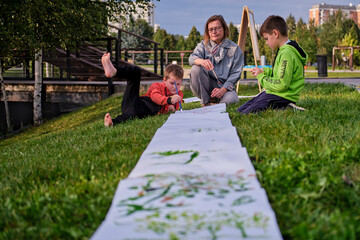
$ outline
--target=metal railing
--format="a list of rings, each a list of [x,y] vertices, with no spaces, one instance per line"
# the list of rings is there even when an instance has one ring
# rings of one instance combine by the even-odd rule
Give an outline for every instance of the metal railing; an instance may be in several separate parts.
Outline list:
[[[89,73],[86,71],[79,75],[79,63],[75,62],[79,60],[83,62],[82,64],[92,65],[99,68],[100,61],[102,54],[106,51],[112,53],[112,58],[114,65],[118,66],[121,60],[127,61],[127,57],[125,53],[126,50],[122,49],[122,43],[121,36],[125,33],[152,44],[154,48],[145,50],[152,50],[153,55],[154,73],[158,75],[158,63],[160,60],[160,75],[163,75],[164,57],[164,50],[159,47],[159,43],[147,38],[138,35],[112,25],[108,25],[118,31],[117,37],[104,37],[91,42],[89,41],[85,41],[74,50],[62,49],[58,48],[56,53],[44,51],[44,62],[48,62],[52,64],[51,68],[50,75],[43,74],[43,79],[60,80],[71,80],[75,76],[82,75],[85,79],[86,74],[92,74],[95,76],[102,74],[98,72],[94,73]],[[22,69],[22,73],[18,74],[13,77],[6,77],[6,79],[21,79],[32,80],[34,79],[33,60],[34,56],[30,56],[26,50],[21,52],[17,57],[19,61],[17,67]],[[91,49],[84,49],[83,46],[90,48]],[[139,48],[131,50],[144,50]],[[57,64],[51,63],[51,60],[56,62]],[[44,67],[44,73],[47,71]],[[11,73],[7,73],[7,75],[11,75]],[[52,68],[54,64],[56,67]]]
[[[181,65],[182,69],[184,64],[188,64],[188,61],[184,61],[184,57],[189,57],[184,55],[187,54],[189,54],[193,52],[194,51],[184,50],[177,50],[175,51],[160,51],[160,54],[165,54],[165,61],[163,61],[165,65],[168,65],[173,60],[177,62],[179,61]],[[136,62],[136,54],[153,53],[153,51],[149,51],[148,49],[137,50],[133,49],[127,49],[125,50],[126,54],[124,55],[131,55],[131,60],[134,65]],[[169,54],[175,55],[179,54],[177,57],[173,56],[170,57]],[[127,60],[127,58],[124,59]]]
[[[159,48],[159,43],[147,38],[130,32],[110,24],[108,24],[108,26],[117,30],[118,31],[117,36],[117,40],[115,44],[115,64],[117,64],[118,59],[121,60],[122,54],[122,50],[123,50],[121,45],[122,33],[125,33],[147,42],[153,44],[153,49],[145,49],[148,50],[153,50],[151,51],[154,55],[154,60],[153,58],[154,66],[154,73],[157,74],[158,68],[158,51],[160,51],[160,75],[163,75],[164,57],[164,50],[163,48]],[[137,51],[143,51],[144,49],[137,48],[133,48],[130,50]],[[108,52],[111,52],[111,45],[107,48]],[[124,53],[124,60],[128,60],[125,58],[127,58],[125,52]],[[127,51],[130,49],[126,49]]]

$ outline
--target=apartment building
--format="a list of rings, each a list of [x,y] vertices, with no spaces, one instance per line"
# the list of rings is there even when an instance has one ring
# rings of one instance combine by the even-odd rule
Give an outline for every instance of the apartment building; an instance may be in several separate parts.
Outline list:
[[[360,4],[354,6],[351,2],[348,6],[344,5],[334,5],[323,3],[319,4],[313,5],[311,9],[309,9],[309,20],[314,20],[314,22],[316,26],[321,25],[328,20],[330,16],[335,14],[335,13],[341,9],[342,13],[350,19],[354,20],[358,25],[360,28]]]

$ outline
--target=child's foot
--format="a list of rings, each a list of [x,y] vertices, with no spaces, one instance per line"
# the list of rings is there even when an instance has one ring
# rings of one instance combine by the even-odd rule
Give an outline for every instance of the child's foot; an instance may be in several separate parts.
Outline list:
[[[107,127],[113,126],[113,123],[109,113],[108,112],[105,116],[104,121],[104,126]]]
[[[113,65],[110,60],[110,53],[105,53],[102,57],[101,61],[105,72],[105,76],[109,78],[110,78],[116,75],[117,70],[116,69]]]

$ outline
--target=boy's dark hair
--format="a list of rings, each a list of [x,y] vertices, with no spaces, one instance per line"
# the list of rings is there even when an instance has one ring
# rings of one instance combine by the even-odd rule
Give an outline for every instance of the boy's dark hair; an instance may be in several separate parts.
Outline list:
[[[220,21],[221,24],[223,28],[224,32],[224,36],[222,40],[222,41],[228,37],[229,37],[230,33],[229,29],[222,15],[212,15],[207,21],[205,25],[205,30],[203,38],[205,43],[208,43],[210,39],[209,31],[208,27],[209,23],[217,20]]]
[[[261,37],[264,33],[270,34],[270,36],[273,32],[273,30],[277,30],[279,31],[281,35],[286,37],[288,36],[287,31],[287,25],[285,21],[282,17],[274,15],[271,15],[265,20],[260,29],[260,33]]]
[[[171,64],[167,66],[164,71],[164,75],[165,79],[168,79],[170,74],[172,74],[174,77],[179,79],[183,79],[184,73],[183,69],[178,65],[176,64]]]

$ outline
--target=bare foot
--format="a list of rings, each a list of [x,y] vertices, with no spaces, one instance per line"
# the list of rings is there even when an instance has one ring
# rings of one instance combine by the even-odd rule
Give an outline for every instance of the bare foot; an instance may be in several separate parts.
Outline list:
[[[104,126],[107,127],[113,126],[113,123],[109,113],[108,112],[105,116],[104,121]]]
[[[117,70],[116,69],[113,65],[110,60],[110,53],[105,53],[102,57],[101,61],[105,72],[105,76],[109,78],[110,78],[116,75]]]

